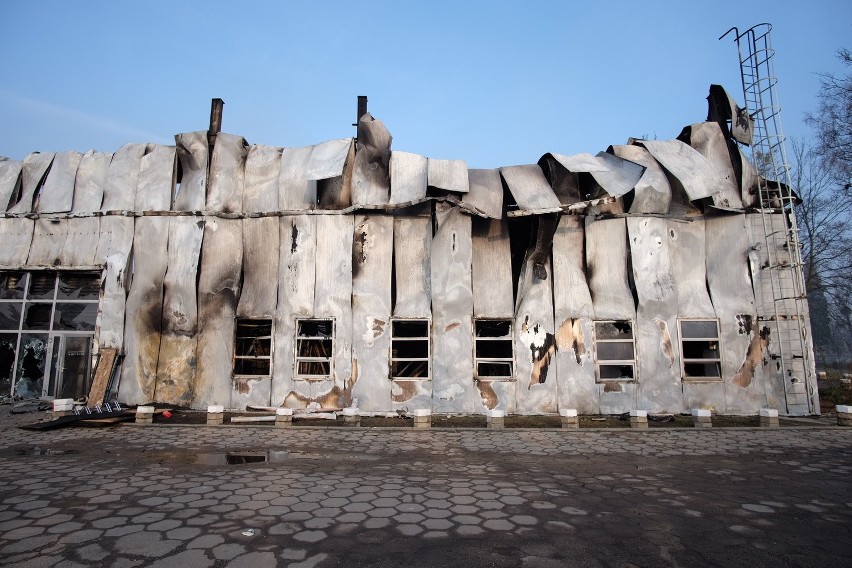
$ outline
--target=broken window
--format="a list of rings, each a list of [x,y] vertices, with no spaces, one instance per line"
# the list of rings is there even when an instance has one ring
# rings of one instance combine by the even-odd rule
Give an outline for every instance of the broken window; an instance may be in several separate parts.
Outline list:
[[[719,335],[718,320],[679,320],[679,324],[682,352],[682,376],[684,381],[697,380],[710,380],[717,381],[722,379],[719,343]]]
[[[635,381],[635,347],[632,321],[624,320],[620,321],[595,321],[595,337],[596,363],[599,381]]]
[[[332,377],[332,361],[334,334],[334,319],[305,319],[297,320],[296,357],[296,377],[303,379],[325,379]]]
[[[391,323],[391,379],[430,379],[430,333],[428,320],[414,320],[394,319]]]
[[[0,395],[11,394],[22,396],[85,396],[92,354],[91,350],[98,310],[101,276],[99,272],[15,271],[0,271]],[[75,375],[71,369],[79,370]]]
[[[511,320],[489,320],[481,319],[475,321],[475,358],[476,378],[480,379],[501,380],[510,380],[514,378],[513,368],[514,358],[513,348],[514,340]]]
[[[236,323],[234,366],[234,376],[267,377],[271,376],[272,356],[272,321],[268,319],[238,319]]]

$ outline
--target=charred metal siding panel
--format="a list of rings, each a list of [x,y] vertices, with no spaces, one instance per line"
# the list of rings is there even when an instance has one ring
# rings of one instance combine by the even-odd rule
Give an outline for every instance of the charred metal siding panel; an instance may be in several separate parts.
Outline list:
[[[471,278],[472,247],[471,242],[471,218],[450,205],[436,202],[435,211],[438,228],[432,243],[431,278],[433,321],[433,410],[437,412],[479,412],[482,408],[481,400],[473,382],[473,334],[471,317],[473,309]]]
[[[390,186],[389,171],[392,138],[382,122],[374,119],[369,114],[365,114],[358,122],[358,140],[356,146],[355,161],[352,180],[352,204],[358,206],[376,206],[388,204]]]
[[[51,267],[60,265],[62,252],[68,231],[69,219],[54,219],[40,218],[35,220],[35,225],[32,242],[26,265],[36,267]]]
[[[733,167],[729,150],[729,142],[724,136],[718,123],[712,122],[707,122],[692,125],[684,130],[689,136],[689,144],[705,157],[716,171],[721,182],[719,192],[712,196],[713,204],[720,207],[741,209],[743,205],[737,180]]]
[[[198,285],[198,329],[197,362],[193,407],[203,409],[210,405],[230,405],[232,381],[236,305],[238,300],[242,262],[242,221],[237,219],[227,219],[208,217],[205,222]]]
[[[396,297],[393,312],[394,317],[411,318],[428,318],[431,314],[431,289],[430,264],[432,237],[432,226],[431,217],[408,217],[394,216],[393,243]]]
[[[60,257],[60,266],[69,268],[80,267],[90,267],[103,264],[105,259],[96,257],[97,247],[92,245],[98,242],[100,229],[100,219],[93,217],[67,218],[67,231]]]
[[[96,326],[96,342],[99,347],[122,349],[124,344],[125,314],[127,295],[127,256],[123,254],[115,254],[104,259],[105,266],[102,275],[102,290],[101,303]]]
[[[77,171],[75,183],[72,212],[79,213],[97,212],[101,209],[109,165],[113,154],[90,151],[83,155]]]
[[[73,198],[75,179],[82,156],[79,152],[63,152],[57,153],[37,200],[36,211],[40,213],[53,213],[70,212],[73,204]]]
[[[518,289],[518,295],[515,319],[515,347],[516,411],[523,414],[535,414],[556,412],[557,408],[556,364],[553,358],[556,349],[554,331],[553,297],[551,284],[552,277],[542,280],[534,275],[532,259],[528,253],[523,266]],[[552,275],[549,260],[544,263],[547,273]]]
[[[174,147],[170,146],[152,145],[149,152],[142,157],[140,164],[139,184],[136,191],[134,209],[139,212],[150,211],[166,211],[170,210],[173,197],[173,190],[175,183],[176,167],[176,151]]]
[[[5,213],[10,203],[11,199],[21,182],[21,175],[23,162],[16,160],[11,160],[4,157],[0,157],[0,213]]]
[[[4,243],[0,247],[0,267],[19,268],[26,265],[33,236],[35,221],[25,218],[0,218],[0,240]]]
[[[135,203],[135,195],[138,184],[141,167],[141,160],[148,146],[144,144],[127,144],[114,153],[108,171],[104,191],[104,197],[101,208],[102,211],[126,211],[133,210]]]
[[[219,132],[216,137],[210,167],[210,177],[207,190],[206,207],[209,211],[225,213],[242,213],[245,162],[247,154],[247,146],[243,137]]]
[[[594,350],[592,346],[594,309],[586,278],[584,254],[584,218],[577,216],[562,216],[553,240],[553,291],[556,332],[555,339],[557,351],[555,355],[558,404],[559,408],[573,408],[582,413],[599,413],[598,389],[595,380]]]
[[[396,151],[391,154],[390,165],[391,186],[389,204],[394,205],[411,204],[425,199],[427,191],[427,158],[416,154]]]
[[[182,176],[179,191],[175,194],[173,210],[178,211],[200,211],[205,207],[208,166],[208,134],[205,130],[196,132],[184,133],[175,136],[177,154],[182,170]]]
[[[275,317],[272,392],[272,404],[278,405],[283,404],[290,408],[305,408],[311,396],[310,387],[303,381],[294,381],[296,318],[312,316],[314,302],[316,245],[316,216],[294,215],[280,218],[281,245],[279,266],[277,311]]]
[[[671,242],[672,267],[678,294],[677,316],[685,318],[703,318],[714,319],[716,315],[708,293],[707,284],[707,276],[705,234],[705,219],[698,219],[693,222],[680,222],[671,220],[667,221],[668,237]]]
[[[157,402],[186,406],[191,405],[197,359],[197,319],[196,288],[198,264],[204,231],[204,221],[189,217],[176,217],[169,220],[168,265],[163,284],[162,330],[157,367],[157,383],[154,395]]]
[[[257,145],[252,145],[248,151],[245,168],[245,184],[243,198],[242,211],[247,214],[272,212],[279,209],[279,179],[283,149],[276,147]]]
[[[105,216],[100,218],[99,231],[99,237],[95,257],[100,263],[100,259],[105,259],[114,254],[121,254],[129,259],[133,242],[135,221],[132,217],[114,216]]]
[[[22,181],[21,196],[17,203],[9,204],[8,213],[28,213],[33,210],[35,194],[45,175],[52,164],[55,154],[53,153],[39,153],[35,152],[28,155],[23,162],[21,175]]]
[[[720,324],[720,344],[722,375],[725,382],[725,412],[732,414],[752,414],[758,409],[768,404],[771,408],[778,408],[776,400],[767,400],[771,392],[765,382],[761,364],[765,349],[758,325],[748,261],[751,245],[746,225],[746,216],[734,214],[705,218],[708,286],[712,302]],[[745,318],[750,318],[752,325],[744,325]]]
[[[317,194],[317,181],[309,178],[308,171],[312,146],[298,148],[285,148],[282,154],[278,184],[279,188],[279,202],[281,210],[290,211],[297,211],[310,210],[316,208]]]
[[[137,219],[133,243],[134,259],[134,273],[126,305],[127,313],[131,315],[126,320],[124,345],[125,357],[121,371],[121,378],[118,396],[121,401],[128,404],[144,404],[154,400],[158,359],[162,329],[163,283],[168,264],[168,243],[170,219],[166,217],[145,217]]]
[[[690,200],[694,200],[709,197],[724,190],[725,186],[724,182],[709,161],[696,150],[679,140],[659,141],[643,140],[639,142],[682,186]]]
[[[663,170],[659,164],[644,147],[635,145],[611,146],[614,155],[632,161],[645,167],[642,177],[635,183],[633,200],[629,209],[629,213],[654,213],[663,214],[668,213],[671,200],[671,187]]]
[[[275,217],[243,219],[243,284],[236,313],[237,317],[273,317],[276,311],[278,289],[279,255],[279,219]]]
[[[539,165],[522,165],[501,168],[499,170],[520,210],[535,213],[561,211],[561,204],[546,179]]]
[[[352,256],[352,349],[353,367],[358,370],[352,374],[358,378],[352,386],[352,395],[358,398],[358,407],[368,411],[387,411],[391,409],[391,397],[392,383],[389,376],[389,365],[391,324],[391,282],[394,220],[392,216],[382,215],[356,215],[354,221],[354,240]]]
[[[469,193],[469,183],[467,166],[465,161],[461,160],[439,160],[430,158],[428,161],[428,186],[443,190],[461,193]]]
[[[472,169],[468,170],[469,192],[463,196],[463,204],[481,212],[486,216],[495,219],[503,219],[503,186],[499,170]]]
[[[473,314],[475,318],[512,318],[514,313],[513,282],[508,224],[505,220],[473,218],[472,239],[473,254],[472,258]]]
[[[632,217],[627,219],[633,277],[638,298],[637,319],[634,331],[637,365],[639,373],[637,407],[652,412],[681,412],[680,369],[677,317],[678,298],[672,265],[670,248],[672,241],[665,218],[652,218]]]

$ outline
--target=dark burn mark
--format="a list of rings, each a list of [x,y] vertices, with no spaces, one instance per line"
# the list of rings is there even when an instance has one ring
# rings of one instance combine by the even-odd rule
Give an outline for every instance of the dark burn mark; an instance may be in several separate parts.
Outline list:
[[[294,224],[291,231],[291,254],[295,254],[297,250],[297,246],[299,234],[299,231],[296,225]]]
[[[739,314],[736,316],[738,325],[738,333],[741,335],[750,335],[752,332],[752,316],[749,314]]]
[[[532,342],[529,347],[531,352],[533,366],[528,391],[535,384],[541,384],[545,383],[550,362],[557,349],[554,335],[545,331],[545,338],[542,346],[537,346]],[[537,335],[541,332],[541,325],[537,324],[532,328],[532,332]],[[527,326],[525,321],[524,327]]]
[[[623,392],[622,385],[618,382],[613,381],[609,381],[604,383],[604,393],[612,393]]]
[[[461,323],[457,322],[453,322],[455,323],[451,323],[445,327],[445,332],[449,332],[459,327]]]
[[[368,239],[367,231],[363,227],[363,223],[358,229],[353,240],[352,259],[352,265],[353,277],[358,276],[367,259],[366,251]]]

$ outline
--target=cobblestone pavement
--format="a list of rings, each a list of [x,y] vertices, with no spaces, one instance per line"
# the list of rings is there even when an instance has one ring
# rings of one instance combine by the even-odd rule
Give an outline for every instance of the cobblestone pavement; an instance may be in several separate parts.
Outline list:
[[[158,426],[123,426],[103,429],[69,428],[48,432],[18,430],[17,424],[35,421],[38,415],[10,416],[6,406],[0,412],[0,566],[222,567],[493,566],[551,567],[572,566],[846,566],[852,547],[852,429],[821,428],[671,430],[449,430]],[[228,451],[268,450],[275,461],[237,465],[212,465]]]

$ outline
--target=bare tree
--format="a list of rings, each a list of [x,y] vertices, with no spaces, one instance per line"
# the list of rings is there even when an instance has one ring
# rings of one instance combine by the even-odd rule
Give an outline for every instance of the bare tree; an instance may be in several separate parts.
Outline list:
[[[815,150],[824,162],[825,166],[837,177],[837,181],[848,192],[852,191],[852,53],[847,49],[839,49],[837,55],[847,68],[847,72],[843,75],[828,73],[820,74],[819,104],[816,113],[806,113],[806,121],[815,129],[816,139]],[[849,193],[844,198],[850,198]]]

